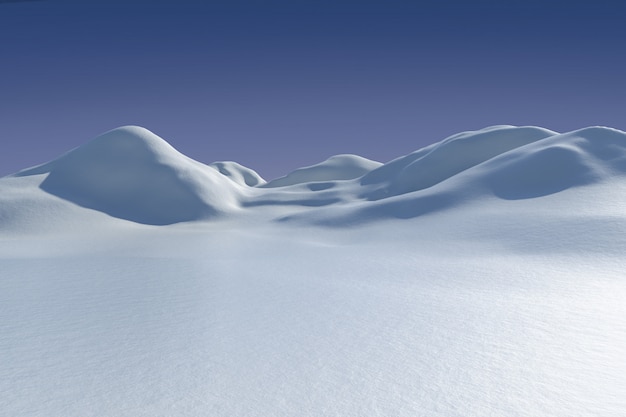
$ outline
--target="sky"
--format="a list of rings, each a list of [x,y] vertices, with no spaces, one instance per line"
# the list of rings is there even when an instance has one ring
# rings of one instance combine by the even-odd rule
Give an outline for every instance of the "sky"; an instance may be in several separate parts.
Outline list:
[[[52,159],[110,129],[128,124],[145,126],[188,156],[205,163],[230,159],[252,168],[268,180],[336,154],[350,153],[385,162],[462,131],[502,124],[541,126],[561,132],[593,125],[604,125],[626,130],[626,53],[626,5],[600,1],[459,1],[341,0],[241,1],[156,0],[150,1],[0,0],[0,177]]]

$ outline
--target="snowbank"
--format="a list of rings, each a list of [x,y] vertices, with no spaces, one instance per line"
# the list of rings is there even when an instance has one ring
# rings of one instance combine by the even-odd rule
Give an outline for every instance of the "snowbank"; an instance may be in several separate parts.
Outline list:
[[[283,177],[268,182],[264,187],[270,188],[281,187],[298,184],[338,180],[346,180],[358,178],[381,166],[383,164],[355,155],[346,154],[333,156],[322,162],[311,166],[300,168]]]
[[[295,220],[334,225],[358,224],[388,218],[412,218],[442,211],[480,199],[520,200],[551,195],[572,188],[601,183],[626,174],[626,133],[610,128],[592,127],[562,134],[537,127],[496,126],[476,131],[461,133],[385,164],[352,155],[336,155],[318,164],[298,169],[284,177],[266,183],[256,172],[234,162],[222,161],[207,166],[182,155],[162,139],[143,128],[129,126],[112,130],[49,163],[23,171],[0,181],[7,191],[3,200],[3,222],[17,222],[18,213],[37,211],[31,201],[44,201],[32,194],[42,190],[62,200],[118,218],[144,224],[159,225],[218,218],[222,214],[235,214],[267,220]],[[16,179],[40,177],[39,190],[33,190],[34,181],[23,182],[23,191],[15,193],[20,187]],[[58,213],[64,206],[45,203]],[[18,199],[9,196],[30,193],[31,197]]]
[[[237,190],[233,183],[216,171],[188,158],[177,151],[164,140],[144,128],[133,126],[127,126],[112,130],[73,150],[49,163],[17,173],[17,177],[48,174],[40,186],[42,190],[86,208],[97,210],[119,218],[140,223],[160,225],[210,218],[221,212],[228,211],[235,207]]]

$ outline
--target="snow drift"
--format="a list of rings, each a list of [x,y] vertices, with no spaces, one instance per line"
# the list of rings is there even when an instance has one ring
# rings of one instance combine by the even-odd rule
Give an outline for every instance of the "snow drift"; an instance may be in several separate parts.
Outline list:
[[[601,183],[626,173],[626,133],[611,128],[593,127],[562,134],[538,127],[495,126],[481,130],[461,133],[384,164],[353,155],[337,155],[317,164],[298,169],[283,177],[267,182],[254,171],[235,162],[223,161],[205,165],[182,155],[161,138],[143,128],[130,126],[112,130],[49,163],[17,173],[12,179],[41,175],[43,179],[39,186],[43,191],[84,208],[96,210],[114,217],[139,223],[161,225],[191,221],[215,219],[224,214],[247,216],[263,215],[266,220],[295,220],[331,225],[350,225],[387,218],[412,218],[448,209],[480,199],[520,200],[545,196],[576,187]],[[6,197],[4,212],[19,212],[14,206],[27,203]],[[4,188],[14,190],[20,186],[4,180]],[[24,188],[32,187],[32,182],[25,183]]]
[[[387,197],[425,189],[437,184],[487,160],[521,146],[552,136],[555,132],[535,127],[496,126],[473,132],[465,132],[450,137],[442,141],[392,161],[364,176],[361,181],[362,185],[383,184],[383,186],[366,193],[367,199],[376,200]]]
[[[244,186],[250,186],[250,187],[262,185],[267,182],[256,172],[235,162],[229,161],[219,161],[207,165],[217,170],[222,174],[238,184]]]
[[[269,188],[276,187],[282,187],[297,184],[351,179],[358,178],[377,168],[383,164],[355,155],[344,154],[333,156],[322,162],[314,165],[297,169],[286,176],[274,180],[264,185]]]
[[[438,151],[445,152],[446,143],[454,143],[455,137],[432,146],[417,159],[409,164],[403,164],[403,159],[396,160],[380,168],[381,172],[386,166],[387,175],[383,177],[380,172],[372,172],[380,186],[373,184],[374,188],[363,193],[365,197],[376,201],[339,215],[328,214],[326,218],[333,225],[371,221],[382,218],[411,218],[451,208],[473,200],[496,198],[508,200],[518,200],[543,197],[576,187],[601,183],[626,175],[626,133],[605,127],[591,127],[563,134],[548,135],[544,129],[507,127],[487,130],[489,140],[485,141],[484,130],[471,135],[464,134],[462,139],[472,152],[465,152],[450,159],[458,163],[447,166],[443,162],[438,166],[430,161],[429,156]],[[411,176],[407,174],[427,171],[421,164],[434,168],[431,174]],[[496,139],[505,143],[492,148],[491,143]],[[374,180],[366,175],[361,181],[368,183]],[[507,136],[514,132],[513,141]],[[495,133],[501,133],[499,137],[491,137]]]
[[[49,163],[0,179],[0,407],[4,416],[148,416],[153,417],[206,416],[434,416],[624,416],[626,408],[626,281],[624,275],[626,244],[626,133],[597,127],[561,134],[538,128],[501,126],[460,134],[380,166],[350,155],[330,159],[268,186],[254,171],[230,161],[204,165],[187,158],[147,130],[131,126],[113,130]]]
[[[210,218],[221,212],[230,211],[236,204],[237,187],[223,175],[181,154],[162,139],[144,128],[133,126],[128,126],[115,129],[99,136],[86,144],[49,163],[19,172],[15,176],[19,177],[42,174],[48,174],[40,186],[42,190],[84,207],[100,211],[115,217],[140,223],[159,225]],[[255,176],[247,171],[246,175]]]

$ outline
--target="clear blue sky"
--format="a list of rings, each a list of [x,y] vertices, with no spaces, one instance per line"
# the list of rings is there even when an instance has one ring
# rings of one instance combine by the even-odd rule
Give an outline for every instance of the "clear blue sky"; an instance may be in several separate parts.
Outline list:
[[[626,7],[613,2],[539,1],[347,1],[343,0],[239,1],[95,1],[47,0],[18,2],[0,0],[0,176],[46,161],[119,125],[136,124],[152,130],[185,154],[200,161],[235,160],[258,171],[267,180],[339,153],[354,153],[383,162],[458,132],[497,124],[538,125],[563,132],[590,125],[606,125],[626,130]]]

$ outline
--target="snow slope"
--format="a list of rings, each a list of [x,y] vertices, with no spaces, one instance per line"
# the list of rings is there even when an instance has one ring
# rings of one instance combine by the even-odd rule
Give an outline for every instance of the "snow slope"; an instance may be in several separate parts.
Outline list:
[[[626,133],[605,127],[592,127],[562,134],[535,127],[498,126],[474,132],[465,132],[383,165],[351,183],[324,193],[316,193],[319,201],[346,202],[350,204],[323,207],[315,212],[291,213],[278,218],[283,221],[294,220],[332,226],[346,226],[392,218],[413,218],[438,212],[480,200],[497,198],[507,200],[531,199],[561,192],[568,189],[623,179],[626,172]],[[302,189],[297,197],[302,201],[312,198],[313,193],[302,194]],[[288,202],[293,195],[285,193],[281,201]],[[275,195],[273,201],[280,201],[279,196]]]
[[[381,163],[369,160],[356,155],[335,155],[318,164],[298,169],[283,177],[271,181],[264,186],[267,187],[282,187],[297,184],[316,182],[323,182],[337,180],[345,180],[358,178],[381,166]]]
[[[127,126],[110,131],[49,163],[17,173],[16,177],[48,174],[40,185],[42,190],[86,208],[97,210],[119,218],[147,224],[166,224],[212,217],[233,207],[236,201],[237,187],[213,170],[180,154],[166,142],[146,129],[134,126]]]
[[[366,163],[358,170],[350,171],[364,161],[352,156],[338,158],[350,168],[325,169],[302,170],[286,184],[269,186],[254,171],[229,161],[206,166],[181,155],[154,134],[138,127],[117,128],[49,163],[0,180],[0,415],[15,416],[327,416],[623,416],[626,412],[626,210],[626,133],[614,129],[594,127],[562,134],[531,127],[500,126],[455,136],[384,165]]]
[[[266,182],[259,174],[254,171],[235,162],[229,161],[220,161],[209,164],[208,166],[218,170],[219,172],[238,184],[244,186],[259,186],[265,184]]]
[[[370,199],[375,200],[394,195],[403,194],[428,188],[441,182],[457,174],[492,158],[524,145],[552,136],[555,132],[540,128],[532,127],[495,126],[474,132],[466,132],[455,135],[435,144],[390,162],[363,177],[361,183],[365,185],[382,183],[386,186],[366,195]]]
[[[626,170],[624,162],[626,149],[625,133],[611,128],[593,127],[563,134],[536,127],[495,126],[474,132],[465,132],[384,164],[353,155],[338,155],[315,165],[298,169],[284,177],[266,182],[253,170],[229,161],[216,162],[207,166],[180,154],[162,139],[141,127],[125,127],[112,130],[53,161],[15,174],[0,181],[0,186],[31,196],[24,201],[3,199],[4,222],[0,220],[0,227],[13,227],[20,212],[28,211],[23,207],[34,207],[26,200],[45,199],[34,190],[29,194],[24,192],[36,183],[41,190],[62,200],[118,218],[144,224],[162,225],[189,221],[210,220],[222,216],[257,216],[263,213],[266,220],[301,221],[333,225],[350,225],[385,218],[411,218],[458,206],[482,198],[519,199],[534,198],[560,192],[569,188],[599,183],[623,175]],[[21,182],[17,178],[40,177]]]

